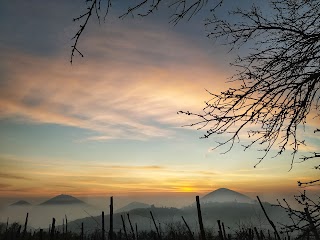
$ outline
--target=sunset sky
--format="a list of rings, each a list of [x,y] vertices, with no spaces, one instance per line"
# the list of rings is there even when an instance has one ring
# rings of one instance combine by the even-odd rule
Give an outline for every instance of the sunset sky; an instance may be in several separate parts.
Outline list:
[[[220,93],[231,85],[225,81],[236,71],[228,65],[237,54],[208,39],[202,21],[204,15],[199,14],[189,22],[184,21],[176,26],[168,23],[169,14],[166,10],[143,19],[127,17],[123,20],[118,19],[122,6],[116,4],[105,22],[99,25],[94,18],[80,39],[79,48],[84,55],[84,59],[77,55],[70,66],[71,40],[80,23],[71,21],[85,10],[85,1],[62,1],[35,0],[29,1],[6,0],[1,3],[0,18],[0,197],[43,197],[66,193],[76,196],[145,195],[188,195],[204,194],[220,187],[224,187],[254,195],[260,193],[270,197],[283,194],[298,193],[297,180],[307,180],[317,175],[312,169],[314,162],[295,164],[290,173],[290,154],[272,160],[272,155],[255,168],[260,153],[254,148],[245,152],[240,145],[236,145],[231,152],[223,155],[224,149],[210,151],[217,141],[223,141],[224,137],[213,136],[208,139],[199,139],[204,132],[183,125],[194,122],[193,118],[175,114],[180,110],[200,112],[210,95],[204,90]],[[305,133],[308,147],[303,148],[305,152],[319,150],[319,137]]]

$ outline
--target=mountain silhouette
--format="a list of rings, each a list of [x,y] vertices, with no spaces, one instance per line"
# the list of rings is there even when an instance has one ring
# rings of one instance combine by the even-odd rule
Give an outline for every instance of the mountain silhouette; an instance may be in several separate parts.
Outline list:
[[[56,196],[40,204],[41,205],[66,205],[72,204],[72,205],[76,204],[87,205],[86,203],[70,195],[61,194],[61,195]]]
[[[220,188],[208,194],[201,198],[201,202],[205,203],[212,202],[224,203],[229,202],[248,203],[253,203],[253,200],[249,197],[245,195],[229,189],[225,188]]]
[[[143,203],[139,202],[132,202],[127,205],[121,208],[116,210],[116,213],[124,212],[128,212],[134,209],[143,208],[148,208],[152,207],[148,204]]]
[[[30,206],[32,205],[28,202],[23,200],[20,200],[10,205],[11,206]]]

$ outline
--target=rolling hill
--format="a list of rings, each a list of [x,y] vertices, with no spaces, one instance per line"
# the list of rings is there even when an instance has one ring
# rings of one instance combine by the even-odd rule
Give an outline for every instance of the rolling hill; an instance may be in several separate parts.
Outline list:
[[[23,200],[20,200],[10,205],[11,206],[30,206],[32,205],[28,202]]]
[[[86,203],[70,195],[61,194],[61,195],[56,196],[40,204],[41,206],[46,205],[76,205],[74,204],[83,205],[87,205]]]
[[[124,212],[128,212],[134,209],[144,208],[148,208],[152,207],[148,204],[143,203],[139,202],[132,202],[127,205],[123,207],[116,210],[115,212],[118,213]]]
[[[213,191],[201,198],[201,202],[204,203],[214,202],[221,203],[233,202],[242,203],[254,203],[254,201],[249,197],[245,195],[229,189],[225,188],[220,188],[214,191]]]

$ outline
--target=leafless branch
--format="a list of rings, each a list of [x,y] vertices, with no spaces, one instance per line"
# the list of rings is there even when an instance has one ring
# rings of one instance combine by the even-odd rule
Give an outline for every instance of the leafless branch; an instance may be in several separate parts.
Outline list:
[[[248,46],[253,46],[248,54],[239,57],[233,64],[240,72],[231,79],[241,87],[236,88],[232,87],[218,94],[210,93],[211,98],[200,113],[192,113],[188,111],[180,111],[179,113],[198,117],[199,121],[189,124],[189,126],[198,126],[198,129],[208,129],[202,138],[208,138],[212,135],[231,135],[228,140],[218,143],[218,148],[229,143],[230,149],[240,138],[240,133],[246,131],[250,142],[242,145],[245,150],[255,145],[261,146],[262,155],[258,160],[257,165],[274,149],[278,151],[273,157],[280,155],[287,150],[291,150],[291,169],[295,158],[301,146],[305,144],[305,140],[298,137],[297,130],[306,124],[308,114],[312,111],[319,117],[320,79],[320,20],[319,16],[320,10],[320,3],[316,1],[270,1],[275,15],[271,16],[264,15],[257,5],[248,10],[236,9],[230,13],[238,18],[232,22],[214,16],[207,20],[208,37],[222,41],[233,50]],[[311,157],[304,157],[305,161]],[[317,152],[313,157],[318,156]]]

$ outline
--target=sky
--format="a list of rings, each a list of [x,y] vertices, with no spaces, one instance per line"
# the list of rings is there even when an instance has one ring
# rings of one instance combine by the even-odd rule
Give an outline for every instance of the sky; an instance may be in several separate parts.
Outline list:
[[[225,136],[214,136],[208,139],[200,139],[204,132],[183,125],[193,123],[196,119],[176,113],[182,109],[199,113],[210,96],[205,90],[218,93],[233,85],[227,80],[237,71],[228,65],[237,54],[207,38],[201,13],[189,21],[183,21],[175,26],[169,23],[167,10],[157,12],[145,18],[129,17],[122,20],[118,18],[124,6],[115,4],[106,21],[99,24],[96,19],[91,20],[81,37],[78,47],[85,57],[76,55],[71,66],[70,61],[72,38],[78,29],[80,23],[71,21],[85,11],[85,2],[36,0],[28,1],[5,0],[1,2],[0,15],[0,180],[0,199],[19,199],[52,197],[62,193],[82,197],[88,196],[169,197],[173,199],[203,195],[223,186],[253,196],[258,194],[268,200],[278,197],[291,196],[298,193],[297,181],[311,179],[317,176],[312,168],[316,162],[298,163],[290,170],[290,154],[275,159],[270,156],[254,169],[259,153],[255,147],[245,152],[239,144],[226,154],[222,154],[224,149],[211,150],[217,141],[225,140]],[[310,144],[301,151],[305,152],[319,150],[319,138],[303,132]],[[309,191],[319,191],[317,185]]]

